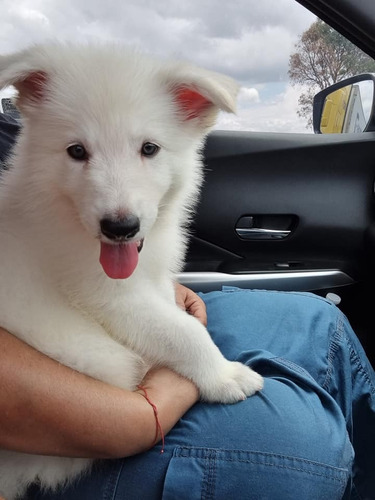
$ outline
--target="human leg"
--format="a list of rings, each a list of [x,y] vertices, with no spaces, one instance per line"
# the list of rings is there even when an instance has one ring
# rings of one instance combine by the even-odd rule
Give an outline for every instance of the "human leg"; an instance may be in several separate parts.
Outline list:
[[[221,499],[236,498],[293,500],[297,497],[307,499],[342,499],[350,473],[351,461],[351,448],[346,438],[345,425],[337,407],[330,398],[316,394],[314,381],[305,380],[299,372],[269,359],[267,366],[266,384],[263,393],[235,405],[218,405],[198,404],[188,412],[166,438],[165,452],[160,454],[160,444],[146,453],[126,459],[105,463],[103,470],[98,466],[91,475],[59,494],[30,497],[52,500],[141,499],[180,499],[193,500],[202,498]]]
[[[189,411],[166,437],[165,453],[161,456],[159,445],[143,455],[106,463],[103,468],[96,468],[92,474],[59,494],[42,496],[38,493],[29,498],[81,500],[101,498],[158,499],[232,498],[303,499],[342,498],[350,474],[352,451],[345,428],[346,423],[341,410],[334,400],[306,370],[294,360],[281,357],[285,348],[294,359],[303,345],[294,349],[296,321],[301,330],[312,327],[324,330],[324,321],[320,321],[320,311],[309,306],[310,299],[294,298],[286,294],[275,296],[259,293],[253,294],[240,293],[208,294],[205,298],[209,314],[209,328],[216,342],[227,357],[248,363],[265,376],[265,386],[263,392],[235,405],[216,405],[198,404]],[[312,317],[311,323],[299,321],[307,316]],[[267,336],[271,336],[274,341],[268,342]]]
[[[291,361],[307,370],[320,386],[332,396],[340,407],[346,421],[347,429],[356,454],[353,471],[354,479],[353,490],[357,490],[361,498],[375,498],[375,478],[373,472],[375,461],[375,377],[374,372],[359,341],[346,318],[338,308],[328,301],[316,295],[303,293],[247,290],[228,288],[223,292],[215,292],[205,295],[211,333],[221,349],[230,357],[239,351],[255,347],[269,351],[287,363]]]

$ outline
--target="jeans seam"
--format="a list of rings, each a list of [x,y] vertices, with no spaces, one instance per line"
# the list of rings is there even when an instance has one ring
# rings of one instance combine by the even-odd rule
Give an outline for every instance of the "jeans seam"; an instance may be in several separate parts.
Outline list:
[[[210,500],[215,498],[216,471],[216,451],[211,449],[209,455],[206,459],[206,464],[203,481],[202,482],[201,496],[201,500]]]
[[[327,355],[328,366],[326,376],[322,388],[329,392],[329,387],[333,371],[333,362],[343,341],[345,341],[348,348],[352,363],[356,365],[357,372],[362,374],[370,388],[371,394],[375,395],[375,387],[372,382],[371,378],[364,367],[352,343],[346,334],[345,336],[344,321],[341,313],[339,314],[336,321],[335,330],[333,337],[328,350],[328,357]]]
[[[234,450],[224,449],[212,449],[182,446],[174,452],[174,458],[179,459],[185,459],[198,458],[207,462],[213,462],[205,467],[208,469],[207,476],[213,477],[216,472],[216,462],[222,461],[225,462],[231,462],[248,463],[256,465],[262,465],[280,468],[288,470],[292,470],[330,479],[341,483],[343,476],[348,476],[350,472],[348,468],[335,466],[328,464],[312,460],[275,453],[271,453],[254,451],[250,452],[253,455],[258,455],[262,457],[272,459],[272,458],[292,460],[299,462],[301,467],[272,463],[268,460],[261,463],[257,460],[249,458],[241,458],[237,457],[233,458],[220,456],[220,452],[232,452],[249,454],[249,450],[244,450],[238,449]],[[304,464],[324,468],[328,468],[332,473],[332,475],[327,473],[309,470],[301,466]],[[195,450],[204,452],[198,456],[189,454]],[[207,497],[202,497],[202,499],[206,500]],[[208,483],[212,480],[208,478]]]
[[[355,348],[349,338],[345,335],[345,339],[349,348],[350,352],[350,358],[352,362],[356,365],[357,371],[357,372],[362,374],[364,377],[370,389],[371,395],[375,395],[375,387],[370,376],[369,376],[368,372],[363,365],[355,349]]]
[[[311,380],[315,382],[317,382],[316,381],[309,372],[299,365],[294,362],[283,357],[277,356],[273,356],[275,357],[270,358],[284,366],[298,373],[307,377]]]
[[[311,471],[301,468],[288,466],[284,465],[267,463],[260,463],[256,460],[236,459],[220,459],[220,458],[216,460],[218,461],[240,463],[246,463],[256,465],[261,465],[267,467],[271,467],[288,470],[300,472],[310,475],[319,477],[323,477],[332,481],[337,482],[341,484],[343,480],[348,479],[350,474],[349,469],[340,469],[340,471],[343,476],[342,478],[332,476],[327,474]],[[212,490],[213,485],[212,481],[214,477],[208,474],[210,477],[206,483],[210,487],[206,488],[203,484],[201,500],[208,500],[214,498]],[[179,456],[174,458],[189,460],[192,458],[190,457]],[[211,462],[211,459],[208,459],[208,462]],[[209,464],[209,469],[211,468]]]
[[[260,294],[260,293],[269,294],[277,294],[290,296],[307,297],[324,303],[331,307],[335,307],[333,303],[324,297],[315,294],[310,292],[296,291],[271,290],[247,289],[245,288],[231,287],[223,286],[221,291],[227,293],[231,293],[242,292]]]
[[[322,385],[322,388],[329,392],[329,388],[332,376],[333,370],[333,363],[340,345],[342,338],[342,326],[337,319],[334,334],[331,341],[329,345],[327,357],[327,365],[328,363],[325,379]]]
[[[108,481],[103,494],[103,500],[115,500],[116,493],[118,484],[124,464],[122,460],[121,463],[120,467],[113,467],[109,475]],[[116,463],[117,465],[117,460]]]

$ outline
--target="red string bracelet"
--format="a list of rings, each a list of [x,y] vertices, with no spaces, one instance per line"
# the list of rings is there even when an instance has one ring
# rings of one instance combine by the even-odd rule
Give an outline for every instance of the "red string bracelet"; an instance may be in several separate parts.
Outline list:
[[[160,453],[162,454],[164,453],[165,443],[165,438],[163,430],[159,420],[157,407],[156,406],[150,399],[146,390],[144,386],[138,385],[137,388],[145,393],[141,394],[146,400],[149,403],[153,410],[156,422],[156,432],[154,441],[153,446],[159,439],[159,432],[162,443],[162,448]]]

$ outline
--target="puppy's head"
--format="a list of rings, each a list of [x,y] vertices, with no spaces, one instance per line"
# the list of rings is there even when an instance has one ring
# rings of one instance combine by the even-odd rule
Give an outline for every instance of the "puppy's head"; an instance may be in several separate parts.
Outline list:
[[[143,242],[150,231],[163,231],[168,218],[166,214],[173,210],[178,220],[195,201],[201,180],[201,169],[199,151],[205,136],[214,123],[219,109],[234,112],[238,85],[230,78],[177,61],[160,61],[120,46],[76,46],[65,44],[51,44],[33,47],[20,53],[0,57],[0,88],[12,84],[18,92],[17,104],[24,119],[24,131],[16,155],[27,158],[29,176],[40,191],[38,195],[46,200],[59,197],[71,205],[72,213],[91,236],[100,240],[102,265],[108,275],[117,278],[127,277],[134,271]]]

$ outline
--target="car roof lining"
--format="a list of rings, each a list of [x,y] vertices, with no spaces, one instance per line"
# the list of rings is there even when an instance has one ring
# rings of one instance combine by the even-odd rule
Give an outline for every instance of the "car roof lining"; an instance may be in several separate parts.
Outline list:
[[[308,9],[347,38],[373,58],[375,58],[375,0],[295,0]]]

